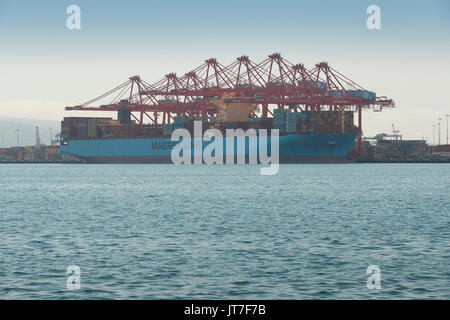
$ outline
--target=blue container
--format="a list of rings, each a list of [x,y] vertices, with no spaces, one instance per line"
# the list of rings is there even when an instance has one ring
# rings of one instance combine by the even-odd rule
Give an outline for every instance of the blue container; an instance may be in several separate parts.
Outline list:
[[[297,127],[294,123],[294,125],[286,125],[285,130],[287,131],[285,132],[291,133],[295,133],[297,131]]]
[[[280,133],[284,132],[285,128],[285,127],[284,125],[274,124],[273,127],[274,129],[278,129],[280,132]]]
[[[289,120],[294,121],[296,120],[298,116],[296,115],[299,113],[295,112],[289,112],[287,113],[286,114],[286,120],[289,121]]]
[[[166,135],[171,135],[173,131],[174,127],[174,125],[172,124],[164,124],[163,127],[163,134]]]
[[[183,116],[175,116],[174,119],[174,123],[182,123],[184,118]]]

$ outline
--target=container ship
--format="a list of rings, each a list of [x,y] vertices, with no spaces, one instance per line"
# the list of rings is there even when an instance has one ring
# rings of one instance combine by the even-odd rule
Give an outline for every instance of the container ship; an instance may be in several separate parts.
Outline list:
[[[247,56],[240,56],[228,65],[220,64],[215,57],[207,59],[198,67],[180,76],[172,71],[155,83],[148,83],[136,75],[114,88],[84,103],[65,107],[69,111],[98,111],[117,112],[117,119],[107,118],[63,118],[61,134],[61,151],[90,163],[173,163],[172,154],[176,154],[177,141],[172,141],[172,134],[175,129],[174,138],[182,127],[192,135],[183,142],[182,153],[188,157],[188,153],[196,155],[201,151],[219,160],[221,155],[228,161],[233,153],[241,162],[244,155],[249,161],[245,163],[255,163],[255,153],[260,163],[265,164],[268,157],[272,158],[271,139],[261,140],[265,130],[269,135],[278,131],[279,137],[277,149],[280,163],[319,162],[354,162],[362,153],[362,110],[371,108],[376,111],[396,106],[392,100],[365,89],[324,62],[317,63],[311,70],[300,63],[294,64],[283,58],[280,53],[272,53],[263,62],[256,63]],[[242,147],[243,139],[227,136],[228,129],[241,129],[248,134]],[[212,131],[221,133],[210,139],[202,139],[201,145],[197,139],[205,132],[209,135]],[[198,131],[195,127],[200,121],[202,130]],[[357,137],[357,148],[352,147]],[[208,156],[206,163],[210,163]]]
[[[175,116],[172,123],[160,124],[140,124],[131,119],[129,109],[118,109],[118,119],[106,118],[74,117],[66,117],[61,123],[61,152],[71,155],[90,163],[172,163],[171,154],[174,147],[178,142],[171,139],[172,132],[177,129],[184,128],[194,137],[194,126],[197,120],[201,122],[202,133],[211,128],[220,130],[223,134],[223,139],[238,139],[234,137],[226,137],[227,129],[240,129],[244,130],[253,129],[258,133],[260,129],[266,129],[269,136],[272,129],[279,129],[279,163],[307,163],[348,162],[352,161],[348,156],[349,151],[359,133],[359,128],[354,125],[354,113],[350,111],[298,111],[298,109],[273,109],[273,117],[251,117],[252,106],[239,104],[228,103],[224,105],[219,103],[220,111],[215,118],[188,117],[181,115]],[[251,156],[250,145],[252,139],[259,139],[257,134],[256,137],[246,137],[244,149],[237,149],[234,142],[234,156],[240,156],[239,152],[244,153],[246,159]],[[227,142],[222,140],[224,159],[231,150],[226,150]],[[203,151],[211,141],[203,141],[202,145]],[[194,138],[190,138],[192,147],[191,154],[194,154]],[[270,156],[270,137],[267,148]]]

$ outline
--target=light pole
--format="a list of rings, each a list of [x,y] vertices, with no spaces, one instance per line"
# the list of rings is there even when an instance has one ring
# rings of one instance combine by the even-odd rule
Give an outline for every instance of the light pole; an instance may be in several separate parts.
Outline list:
[[[448,120],[450,116],[448,113],[446,116],[446,143],[448,146],[449,142],[448,127]]]
[[[433,147],[435,144],[435,126],[437,125],[433,125]]]
[[[19,134],[20,130],[18,129],[16,130],[17,142],[17,147],[19,147]]]
[[[438,145],[441,145],[441,133],[440,126],[442,118],[438,118],[438,125],[437,123],[438,127]]]

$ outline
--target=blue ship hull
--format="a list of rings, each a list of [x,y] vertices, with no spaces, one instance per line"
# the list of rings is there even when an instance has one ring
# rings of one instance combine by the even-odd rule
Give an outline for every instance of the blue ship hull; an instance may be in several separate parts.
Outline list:
[[[172,163],[171,157],[172,147],[178,143],[170,140],[170,137],[164,138],[119,139],[77,140],[70,140],[67,145],[61,145],[61,152],[77,157],[84,160],[89,163]],[[308,162],[312,163],[321,162],[349,162],[347,154],[355,139],[355,134],[346,133],[340,134],[292,134],[279,137],[279,157],[280,163],[295,163]],[[245,156],[249,157],[249,142],[247,137],[245,149]],[[234,155],[239,154],[236,139],[234,144],[235,150]],[[225,149],[226,142],[224,142],[224,149],[223,156],[227,153]],[[203,142],[204,149],[210,142]],[[268,148],[270,151],[270,138],[268,138]]]

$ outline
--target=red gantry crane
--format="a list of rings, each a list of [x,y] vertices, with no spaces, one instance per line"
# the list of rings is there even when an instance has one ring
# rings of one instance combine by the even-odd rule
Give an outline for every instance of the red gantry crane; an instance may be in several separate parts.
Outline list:
[[[182,115],[208,118],[217,114],[217,106],[210,102],[214,99],[225,99],[238,102],[246,101],[260,106],[261,114],[252,116],[267,117],[272,114],[269,105],[279,108],[291,107],[296,110],[325,111],[338,111],[345,110],[358,112],[359,152],[362,146],[361,138],[362,128],[362,110],[371,108],[375,111],[396,106],[393,101],[384,96],[377,97],[374,92],[368,91],[331,67],[325,62],[317,63],[313,69],[309,70],[302,64],[294,64],[281,57],[280,53],[274,53],[260,63],[255,63],[246,56],[239,57],[232,63],[227,66],[221,64],[214,58],[207,59],[202,65],[179,77],[174,73],[169,73],[162,79],[152,84],[147,83],[138,76],[132,76],[126,82],[99,96],[80,105],[67,107],[66,110],[107,111],[116,111],[120,109],[128,109],[137,123],[143,124],[146,118],[153,124],[170,123],[175,115]]]

